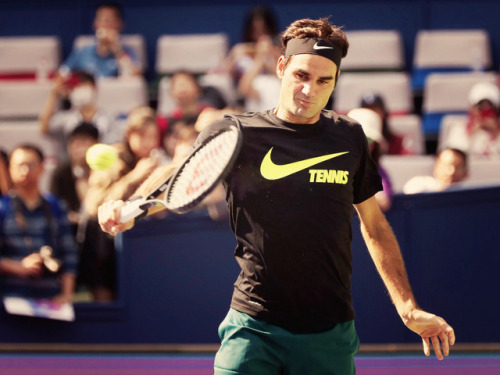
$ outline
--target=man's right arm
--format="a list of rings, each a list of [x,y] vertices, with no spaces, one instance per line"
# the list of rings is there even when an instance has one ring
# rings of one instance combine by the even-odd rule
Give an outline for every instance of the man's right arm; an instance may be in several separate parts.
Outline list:
[[[134,220],[124,223],[120,222],[121,209],[125,203],[121,200],[109,200],[98,207],[98,221],[103,231],[112,235],[119,233],[132,228],[134,224]],[[143,197],[148,195],[153,191],[167,179],[177,166],[176,164],[171,163],[159,167],[149,176],[133,195]],[[164,209],[162,206],[156,206],[149,209],[147,213],[148,216]],[[162,198],[160,195],[158,199]]]

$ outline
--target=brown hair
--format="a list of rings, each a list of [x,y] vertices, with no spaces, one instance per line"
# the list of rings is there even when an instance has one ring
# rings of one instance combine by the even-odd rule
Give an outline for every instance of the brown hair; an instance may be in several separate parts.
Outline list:
[[[336,46],[342,51],[342,58],[347,55],[349,44],[346,36],[341,27],[333,25],[330,23],[328,18],[322,18],[314,20],[306,18],[295,21],[291,24],[288,27],[284,32],[281,37],[283,54],[286,49],[287,44],[290,39],[299,38],[297,39],[314,38],[323,39]],[[285,58],[284,66],[287,66],[291,56]]]
[[[126,136],[127,136],[134,132],[141,131],[146,126],[152,124],[156,124],[156,120],[155,111],[151,107],[145,106],[140,106],[142,107],[137,107],[131,110],[127,118]]]

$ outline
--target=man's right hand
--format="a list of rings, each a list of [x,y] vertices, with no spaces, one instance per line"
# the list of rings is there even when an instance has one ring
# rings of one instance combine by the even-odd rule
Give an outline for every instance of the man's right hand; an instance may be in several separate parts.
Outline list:
[[[21,277],[32,277],[37,278],[42,276],[43,272],[43,263],[42,258],[39,253],[32,253],[21,260],[21,267],[18,275]]]
[[[121,200],[116,201],[112,200],[104,203],[98,207],[98,221],[100,226],[103,231],[112,235],[115,235],[128,229],[132,228],[134,224],[134,220],[124,223],[120,222],[121,210],[125,203]]]

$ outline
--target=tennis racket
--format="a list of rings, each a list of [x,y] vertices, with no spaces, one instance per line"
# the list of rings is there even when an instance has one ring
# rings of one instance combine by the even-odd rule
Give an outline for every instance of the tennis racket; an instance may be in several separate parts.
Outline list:
[[[157,188],[147,196],[133,199],[126,202],[121,211],[120,222],[127,222],[135,218],[137,220],[145,216],[149,208],[160,205],[177,214],[183,214],[193,209],[227,176],[238,156],[242,143],[241,122],[233,115],[226,115],[235,121],[224,127],[215,130],[208,136],[192,151],[175,171]],[[156,199],[162,192],[166,193],[162,199]]]

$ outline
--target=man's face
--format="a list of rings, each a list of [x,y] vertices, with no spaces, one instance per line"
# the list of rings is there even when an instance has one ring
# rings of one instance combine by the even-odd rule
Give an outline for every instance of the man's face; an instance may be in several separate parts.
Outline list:
[[[498,118],[497,109],[488,100],[484,100],[472,107],[471,111],[472,117],[479,127],[486,131],[491,132],[496,132],[499,126],[498,122]]]
[[[113,30],[117,32],[120,32],[122,28],[122,22],[116,11],[112,8],[106,7],[101,7],[97,12],[94,21],[94,28],[97,30],[102,29],[109,30]]]
[[[201,94],[198,86],[194,78],[187,74],[182,73],[178,73],[172,78],[171,83],[171,93],[176,102],[180,105],[186,105],[191,104],[196,102]]]
[[[464,160],[459,154],[450,150],[444,150],[439,156],[436,162],[434,170],[434,174],[436,178],[440,181],[443,186],[448,186],[452,183],[459,182],[465,179],[467,175],[467,171]]]
[[[128,136],[128,142],[131,149],[134,154],[138,159],[148,157],[153,149],[159,146],[159,131],[156,123],[151,122],[151,123],[143,127],[143,129],[131,132]]]
[[[75,165],[81,165],[79,166],[85,165],[86,161],[86,153],[88,149],[92,146],[98,142],[94,138],[87,136],[75,136],[69,140],[68,145],[68,153],[72,164]]]
[[[332,93],[335,86],[335,78],[337,71],[337,66],[330,60],[321,56],[310,54],[302,54],[292,56],[286,69],[284,63],[285,58],[281,55],[277,65],[277,75],[282,81],[280,100],[277,114],[279,118],[288,122],[303,124],[312,124],[319,120],[320,112],[326,105]]]
[[[9,169],[12,181],[15,187],[19,188],[38,188],[39,180],[44,171],[42,163],[35,152],[28,150],[17,149],[11,156],[9,167]]]

